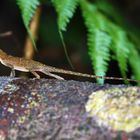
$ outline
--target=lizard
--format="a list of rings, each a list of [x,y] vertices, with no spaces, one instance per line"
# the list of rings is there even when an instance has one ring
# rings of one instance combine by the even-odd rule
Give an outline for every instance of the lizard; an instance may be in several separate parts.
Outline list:
[[[79,73],[81,72],[76,72],[68,70],[66,70],[50,66],[44,64],[40,62],[30,59],[23,58],[21,57],[17,57],[10,55],[7,54],[7,53],[0,49],[0,62],[4,65],[10,68],[11,68],[11,72],[10,76],[13,77],[15,77],[15,70],[26,72],[30,72],[38,79],[40,79],[40,77],[38,73],[36,72],[41,72],[45,74],[46,75],[50,76],[57,79],[64,80],[64,78],[52,73],[60,73],[65,74],[78,76],[90,78],[97,78],[113,80],[125,80],[134,82],[138,82],[138,80],[128,79],[121,78],[117,77],[98,76],[89,74]]]

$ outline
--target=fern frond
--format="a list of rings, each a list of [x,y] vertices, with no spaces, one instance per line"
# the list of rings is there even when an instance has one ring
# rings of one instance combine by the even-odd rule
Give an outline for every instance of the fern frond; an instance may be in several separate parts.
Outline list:
[[[98,15],[96,7],[92,4],[89,3],[84,0],[81,1],[81,6],[83,14],[83,16],[85,20],[85,24],[87,28],[88,32],[88,40],[89,54],[91,58],[94,70],[96,75],[105,76],[106,71],[107,73],[108,61],[110,60],[110,56],[109,51],[111,44],[111,40],[112,40],[110,35],[105,31],[106,25],[106,23],[102,20],[100,20],[100,16]],[[105,81],[102,79],[97,79],[99,83],[103,83]]]
[[[105,76],[106,72],[107,72],[108,62],[110,59],[109,49],[111,41],[111,37],[106,33],[98,29],[96,30],[94,31],[96,32],[89,32],[88,37],[89,54],[91,58],[93,67],[94,67],[94,70],[96,75]],[[98,82],[103,84],[104,80],[102,79],[97,79]]]
[[[62,33],[62,31],[66,31],[67,24],[68,24],[74,13],[78,4],[79,0],[52,0],[52,2],[55,8],[58,15],[58,20],[57,20],[59,31],[60,36],[62,43],[65,53],[67,59],[71,67],[73,68],[73,66],[67,52],[66,47]]]
[[[136,50],[134,45],[131,43],[129,43],[129,47],[131,54],[130,52],[130,57],[128,57],[129,63],[132,68],[132,73],[134,74],[134,78],[138,80],[140,80],[140,57],[137,50]],[[139,84],[140,86],[140,83]]]
[[[102,13],[110,18],[110,22],[112,20],[118,23],[122,23],[123,21],[122,22],[122,17],[117,7],[116,6],[112,6],[114,5],[110,2],[112,1],[104,0],[96,0],[95,3],[97,6],[100,12],[102,12]]]
[[[66,31],[67,24],[68,24],[74,13],[78,4],[79,0],[52,0],[52,2],[55,8],[58,15],[58,24],[59,30],[64,31]]]
[[[114,53],[115,53],[121,73],[124,78],[126,78],[127,66],[128,59],[130,51],[129,50],[128,44],[129,40],[128,40],[126,32],[122,29],[116,25],[112,24],[111,23],[110,29],[109,31],[112,37],[112,43],[113,41],[112,47],[113,48],[111,48]]]
[[[118,24],[121,26],[114,24],[113,30],[114,30],[112,34],[110,35],[114,36],[113,39],[115,43],[115,44],[111,46],[116,46],[115,50],[114,48],[114,53],[116,53],[116,55],[119,65],[122,76],[126,78],[127,64],[126,64],[128,61],[132,69],[135,79],[140,80],[140,70],[139,72],[140,64],[140,58],[138,52],[140,49],[139,45],[140,43],[139,35],[140,37],[139,30],[138,30],[131,25],[127,24],[127,26],[126,27],[126,22],[123,17],[119,9],[113,5],[112,6],[111,2],[104,0],[97,0],[96,3],[97,4],[99,9],[105,14]],[[124,28],[124,29],[122,28],[123,26]],[[111,28],[110,31],[112,30]],[[115,35],[116,33],[116,37]],[[137,47],[137,51],[136,49]]]
[[[32,18],[35,12],[37,7],[40,3],[39,4],[39,0],[16,0],[16,2],[19,7],[21,11],[22,18],[26,29],[28,33],[30,38],[31,38],[33,44],[35,47],[35,43],[31,33],[29,29],[29,25]]]

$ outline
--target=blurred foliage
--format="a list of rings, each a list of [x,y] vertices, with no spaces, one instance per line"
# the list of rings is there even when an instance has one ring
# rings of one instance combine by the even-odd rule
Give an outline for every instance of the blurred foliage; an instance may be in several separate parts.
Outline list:
[[[30,1],[26,0],[17,0],[17,2],[16,0],[17,4],[19,7],[21,11],[21,13],[23,20],[25,26],[30,37],[35,48],[36,48],[35,42],[31,33],[29,29],[29,25],[32,18],[38,5],[40,4],[38,0],[28,0]]]
[[[96,75],[105,76],[108,69],[108,64],[112,57],[117,61],[122,75],[125,79],[127,77],[128,63],[132,70],[132,75],[135,79],[140,80],[140,70],[139,72],[140,64],[140,58],[138,50],[140,49],[136,46],[139,46],[140,44],[138,36],[139,33],[135,33],[133,29],[127,24],[124,21],[123,15],[119,13],[121,13],[110,1],[104,0],[97,0],[90,2],[87,0],[50,0],[53,6],[57,13],[58,17],[57,19],[58,29],[60,32],[67,31],[67,27],[73,16],[75,11],[79,6],[85,25],[87,29],[87,44],[89,49],[88,52],[91,59],[92,66],[94,71]],[[29,25],[33,15],[38,5],[43,4],[49,4],[47,0],[40,1],[38,0],[16,0],[17,4],[21,10],[21,14],[26,28],[31,38],[32,38],[29,29]],[[99,78],[98,81],[99,83],[103,83],[105,81]]]

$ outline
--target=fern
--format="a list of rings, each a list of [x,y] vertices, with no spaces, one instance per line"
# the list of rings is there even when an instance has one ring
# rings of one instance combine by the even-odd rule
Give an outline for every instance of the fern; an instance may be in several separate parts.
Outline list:
[[[58,16],[58,24],[59,30],[64,31],[66,31],[67,24],[68,24],[73,15],[78,4],[79,0],[52,0],[52,2],[57,12]]]
[[[29,29],[29,25],[32,18],[35,12],[37,7],[39,4],[39,0],[16,0],[17,4],[19,7],[21,11],[22,18],[26,29],[29,35],[34,46],[35,46],[35,43],[32,35]]]
[[[135,45],[130,39],[134,41],[136,37],[132,37],[130,33],[123,29],[122,24],[122,19],[120,15],[113,9],[111,4],[109,5],[106,0],[95,0],[95,3],[91,3],[86,0],[51,0],[52,3],[58,15],[58,19],[57,21],[60,35],[67,58],[70,64],[71,63],[67,54],[62,32],[67,30],[67,26],[73,16],[75,11],[79,4],[80,4],[82,14],[85,21],[85,25],[87,28],[87,39],[88,43],[89,53],[95,73],[96,75],[105,76],[106,73],[108,68],[108,63],[110,60],[110,50],[115,54],[115,58],[118,62],[119,66],[122,76],[126,78],[127,66],[127,64],[130,64],[133,73],[135,78],[139,80],[140,80],[140,73],[139,69],[140,65],[140,58],[138,53],[136,49],[135,50]],[[24,24],[31,39],[35,47],[35,44],[31,33],[29,29],[29,25],[38,5],[40,4],[39,0],[16,0],[17,3],[20,9]],[[98,82],[102,83],[105,81],[102,79],[98,79],[97,78]],[[118,23],[122,25],[120,27]],[[139,41],[137,41],[137,44],[139,44]],[[131,57],[128,56],[131,55]]]
[[[137,51],[132,43],[129,43],[129,48],[131,53],[131,57],[128,57],[129,62],[131,67],[132,67],[132,71],[134,75],[133,77],[138,80],[140,80],[140,69],[139,71],[140,65],[140,57]],[[140,86],[140,81],[139,84]]]
[[[67,59],[71,67],[74,69],[74,68],[69,57],[67,52],[66,47],[64,40],[63,35],[61,31],[66,31],[67,24],[68,24],[74,13],[78,4],[78,1],[80,0],[52,0],[52,2],[55,8],[58,15],[58,19],[57,23],[58,23],[59,32],[62,43],[65,53]]]
[[[105,74],[107,70],[108,65],[107,60],[108,62],[110,58],[108,57],[110,56],[109,53],[109,49],[111,41],[111,37],[106,33],[97,29],[98,30],[94,30],[96,31],[94,32],[89,33],[88,38],[89,54],[91,58],[92,62],[96,75],[105,76]],[[102,79],[97,79],[99,83],[102,83],[103,85],[104,80]]]
[[[111,34],[113,43],[112,46],[112,48],[111,48],[114,53],[116,54],[116,58],[118,62],[122,76],[125,78],[126,78],[127,66],[128,59],[129,53],[130,52],[129,49],[128,44],[129,40],[128,40],[126,32],[122,29],[116,25],[112,24],[110,24],[110,26],[109,33]]]
[[[123,22],[122,17],[119,11],[116,6],[113,6],[111,2],[107,0],[96,0],[95,3],[100,11],[101,12],[106,16],[108,16],[110,18],[110,22],[112,20],[120,24]]]
[[[132,49],[132,47],[135,51],[136,53],[135,46],[130,40],[130,38],[128,38],[128,34],[131,37],[135,35],[131,32],[131,35],[130,33],[130,29],[129,31],[125,30],[121,27],[116,24],[112,23],[111,24],[111,20],[109,20],[109,30],[108,30],[112,37],[113,43],[112,47],[112,51],[116,54],[116,58],[118,62],[122,76],[126,78],[127,67],[127,63],[130,57],[128,56],[131,55]],[[123,19],[120,13],[116,7],[115,7],[105,0],[97,1],[99,0],[97,0],[96,4],[97,2],[98,8],[102,11],[100,12],[104,12],[104,14],[112,19],[118,23],[122,26],[126,26],[122,23],[124,23]],[[132,64],[132,69],[138,69],[135,67],[139,65],[138,64],[134,66]],[[135,72],[135,73],[137,76],[136,77],[140,77],[140,75],[138,76],[138,73]],[[131,57],[134,56],[133,54]],[[135,38],[137,37],[132,37]],[[138,61],[138,56],[137,59]],[[132,59],[134,60],[133,57]],[[130,64],[130,61],[129,62]]]
[[[85,20],[85,24],[88,30],[88,40],[89,52],[92,62],[94,70],[96,75],[105,76],[105,74],[107,70],[108,65],[108,61],[110,60],[109,50],[111,43],[111,38],[109,34],[105,31],[106,25],[107,24],[103,21],[105,20],[100,20],[100,17],[97,12],[97,8],[93,5],[89,3],[88,3],[84,0],[82,1],[81,2],[81,6],[83,14],[83,16]],[[99,83],[103,83],[103,80],[101,79],[97,79]]]
[[[118,23],[122,23],[122,19],[120,15],[111,7],[111,5],[104,0],[99,1],[97,0],[95,4],[91,3],[90,3],[86,0],[52,0],[58,14],[58,24],[59,28],[61,31],[65,31],[67,26],[67,25],[72,17],[75,10],[78,4],[79,1],[81,8],[81,9],[85,23],[86,26],[88,31],[88,42],[89,54],[91,58],[92,64],[96,75],[105,76],[108,66],[108,62],[110,59],[110,50],[115,53],[115,57],[118,62],[121,73],[124,78],[126,78],[127,67],[128,61],[133,70],[133,73],[136,78],[140,80],[140,71],[139,73],[140,62],[139,64],[140,58],[136,50],[135,49],[134,44],[129,40],[131,39],[127,37],[129,32],[125,31],[122,27],[112,22],[112,20],[108,18],[110,17],[114,18],[114,14],[117,18],[113,21],[117,21]],[[102,81],[100,78],[98,82],[103,83],[103,79]],[[131,58],[132,57],[131,61],[129,56],[132,52]],[[133,63],[136,59],[138,62]]]

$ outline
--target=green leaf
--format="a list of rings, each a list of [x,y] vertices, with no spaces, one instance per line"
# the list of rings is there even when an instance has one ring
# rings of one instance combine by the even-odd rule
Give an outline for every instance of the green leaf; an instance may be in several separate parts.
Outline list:
[[[67,24],[68,24],[71,18],[72,18],[78,4],[79,0],[52,0],[52,2],[55,8],[58,15],[58,24],[59,30],[64,31],[66,31]]]
[[[98,29],[96,30],[94,31],[96,32],[89,33],[88,38],[89,54],[91,58],[94,70],[96,75],[105,76],[107,71],[108,66],[108,62],[110,59],[109,49],[111,41],[111,37],[106,33]],[[102,84],[103,84],[104,80],[102,79],[97,79],[98,82]]]
[[[112,47],[113,48],[111,48],[114,53],[115,53],[117,61],[118,61],[118,64],[122,75],[125,79],[127,77],[126,75],[127,69],[127,65],[129,54],[130,53],[128,45],[129,45],[128,43],[129,41],[127,37],[127,35],[125,31],[116,25],[112,24],[110,24],[111,26],[110,25],[110,29],[109,31],[112,37],[112,43],[113,41]]]
[[[66,47],[62,33],[62,31],[66,31],[67,24],[68,24],[71,18],[72,18],[78,4],[79,0],[52,0],[52,2],[55,8],[58,15],[58,19],[57,23],[58,23],[59,32],[62,43],[66,56],[67,59],[71,67],[73,68],[73,66],[67,52]]]
[[[111,1],[103,0],[96,0],[96,2],[95,2],[100,12],[102,12],[104,15],[109,17],[110,19],[108,20],[112,21],[116,21],[118,23],[122,24],[123,20],[122,21],[123,16],[121,16],[121,15],[118,8],[116,7],[118,6],[114,6]]]
[[[128,58],[130,65],[132,68],[132,73],[134,74],[134,78],[140,81],[140,60],[140,56],[138,52],[135,48],[133,44],[131,43],[129,43],[129,47],[130,51],[131,52],[129,57]],[[139,86],[140,84],[140,83],[139,81]]]
[[[40,4],[39,1],[40,0],[16,0],[16,2],[19,7],[21,11],[22,18],[26,29],[31,40],[35,48],[35,45],[36,47],[35,42],[31,33],[29,27],[30,22],[36,10],[38,5]]]
[[[101,18],[97,11],[96,6],[95,6],[92,4],[88,3],[84,0],[81,1],[81,6],[86,27],[87,27],[88,33],[88,39],[89,55],[90,55],[94,70],[96,75],[101,76],[105,76],[106,71],[107,73],[108,62],[110,59],[109,49],[111,45],[111,40],[112,40],[110,35],[106,32],[105,27],[106,29],[106,24],[103,19],[102,21],[100,18]],[[96,80],[100,83],[102,83],[105,81],[102,79],[98,79]]]

